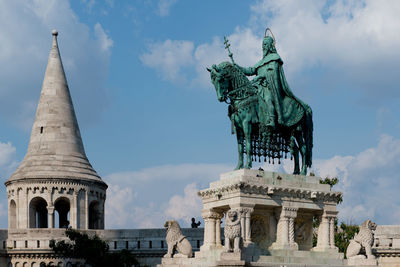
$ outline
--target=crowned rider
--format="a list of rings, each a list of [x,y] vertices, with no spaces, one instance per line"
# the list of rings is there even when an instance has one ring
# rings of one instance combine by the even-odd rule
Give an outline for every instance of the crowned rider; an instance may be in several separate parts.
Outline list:
[[[263,53],[263,58],[252,67],[245,68],[235,64],[246,76],[258,75],[251,81],[258,89],[259,95],[265,100],[264,105],[260,105],[260,110],[264,115],[266,127],[267,126],[275,128],[277,122],[280,126],[290,126],[292,118],[290,118],[292,114],[291,109],[301,109],[307,110],[309,107],[292,93],[285,77],[282,66],[283,62],[276,50],[275,45],[275,40],[270,36],[265,36],[262,43]]]

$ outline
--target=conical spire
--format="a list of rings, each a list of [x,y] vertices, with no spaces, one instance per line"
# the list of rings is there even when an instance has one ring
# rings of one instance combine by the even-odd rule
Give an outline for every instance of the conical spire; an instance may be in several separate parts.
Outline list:
[[[53,38],[52,45],[44,78],[39,103],[37,108],[36,117],[32,129],[30,141],[27,153],[23,161],[15,172],[7,182],[23,179],[60,178],[66,178],[102,181],[87,159],[69,90],[60,55],[57,40],[58,31],[54,30],[52,32]]]

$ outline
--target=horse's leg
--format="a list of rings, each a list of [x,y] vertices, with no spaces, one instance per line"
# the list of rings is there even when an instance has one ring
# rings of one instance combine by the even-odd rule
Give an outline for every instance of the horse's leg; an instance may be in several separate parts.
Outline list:
[[[245,168],[250,169],[252,168],[251,149],[251,134],[252,132],[251,125],[252,127],[251,122],[248,117],[243,122],[243,126],[244,134],[246,142],[246,163]]]
[[[238,163],[236,168],[234,169],[237,170],[243,168],[243,132],[236,128],[236,133],[238,148]]]
[[[296,139],[300,152],[302,159],[302,166],[300,174],[302,175],[306,175],[307,174],[306,153],[306,146],[305,141],[304,141],[301,127],[299,127],[298,131],[295,132],[295,135]]]
[[[295,140],[297,139],[295,138],[293,134],[291,137],[290,150],[291,148],[290,152],[294,159],[294,169],[293,174],[300,174],[299,161],[299,150]]]

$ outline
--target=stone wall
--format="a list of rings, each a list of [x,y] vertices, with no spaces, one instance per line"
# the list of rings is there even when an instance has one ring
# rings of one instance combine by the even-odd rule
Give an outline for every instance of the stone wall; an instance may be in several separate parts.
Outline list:
[[[400,266],[400,225],[378,225],[375,231],[375,241],[373,247],[373,252],[377,257],[379,266],[385,266],[389,267]]]
[[[72,260],[55,258],[49,246],[50,239],[53,239],[57,241],[66,239],[65,233],[65,229],[0,229],[0,266],[12,267],[21,265],[23,267],[25,262],[30,266],[34,263],[39,265],[41,262],[52,263],[56,266],[68,266],[68,262],[73,262]],[[113,230],[80,230],[89,234],[96,234],[102,239],[107,241],[111,251],[115,251],[124,249],[128,249],[132,251],[143,265],[155,266],[161,263],[161,258],[167,251],[167,245],[165,239],[166,233],[165,229],[117,229]],[[203,242],[203,228],[192,229],[190,228],[182,228],[182,233],[187,237],[191,244],[194,252],[198,251]]]

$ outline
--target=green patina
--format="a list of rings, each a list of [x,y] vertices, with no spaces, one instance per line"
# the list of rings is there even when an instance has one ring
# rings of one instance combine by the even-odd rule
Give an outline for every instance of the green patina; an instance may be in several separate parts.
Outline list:
[[[252,67],[245,68],[238,65],[234,62],[232,53],[230,51],[228,41],[225,37],[225,46],[233,63],[223,62],[218,65],[214,65],[208,70],[211,74],[211,80],[216,90],[219,101],[228,103],[228,115],[232,123],[232,133],[236,134],[238,143],[239,161],[236,169],[252,167],[252,161],[263,159],[273,163],[277,159],[279,164],[289,151],[294,161],[294,174],[307,175],[307,167],[311,167],[312,163],[313,130],[312,111],[310,107],[293,94],[286,80],[282,66],[283,62],[276,50],[274,37],[265,36],[263,40],[263,58]],[[247,76],[257,75],[251,82]],[[301,153],[302,165],[300,170],[299,155]],[[243,161],[245,153],[247,158],[245,166]]]

